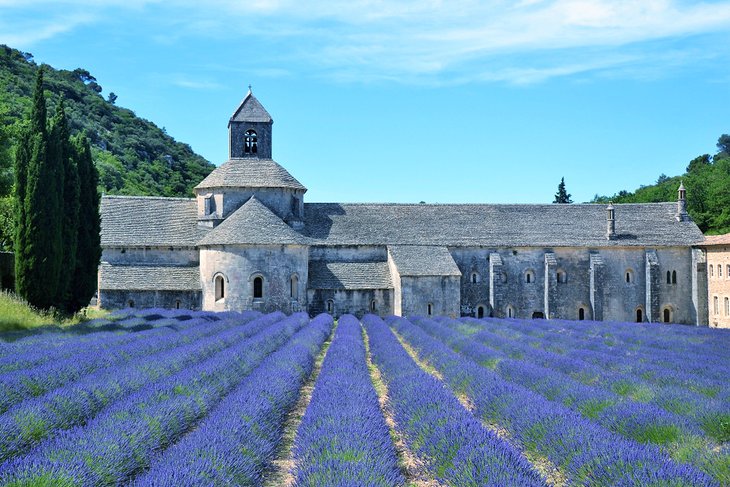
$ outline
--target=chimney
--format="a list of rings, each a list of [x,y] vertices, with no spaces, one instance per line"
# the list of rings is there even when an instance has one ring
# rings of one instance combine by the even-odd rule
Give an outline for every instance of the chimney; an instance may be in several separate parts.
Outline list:
[[[614,208],[611,202],[610,202],[607,208],[607,239],[612,240],[616,238],[615,225],[615,213]]]
[[[677,221],[688,221],[688,214],[686,208],[686,190],[682,181],[678,190],[677,212],[676,217]]]

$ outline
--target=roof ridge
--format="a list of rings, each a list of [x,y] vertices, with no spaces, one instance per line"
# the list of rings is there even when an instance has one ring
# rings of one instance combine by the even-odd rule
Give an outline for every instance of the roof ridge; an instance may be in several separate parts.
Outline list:
[[[548,207],[552,208],[577,207],[589,207],[606,206],[610,203],[576,203],[566,204],[544,203],[423,203],[387,202],[308,202],[304,205],[319,205],[364,206],[404,206],[427,207],[447,207],[489,206],[510,207]],[[675,205],[677,202],[670,202],[629,203],[613,203],[614,207],[619,206],[646,206]]]
[[[196,198],[175,197],[155,196],[133,195],[108,195],[104,194],[101,198],[112,199],[141,199],[162,200],[171,201],[169,200],[178,201],[196,201]]]

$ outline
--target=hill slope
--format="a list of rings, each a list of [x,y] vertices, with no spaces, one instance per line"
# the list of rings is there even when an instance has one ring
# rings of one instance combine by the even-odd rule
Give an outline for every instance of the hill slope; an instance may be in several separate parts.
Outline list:
[[[176,141],[153,123],[138,117],[131,110],[116,106],[112,94],[105,100],[101,95],[101,87],[89,72],[80,68],[73,71],[58,70],[43,64],[49,114],[54,113],[59,94],[66,98],[66,109],[72,133],[85,130],[92,143],[94,160],[100,174],[100,190],[112,194],[157,195],[166,196],[191,196],[193,187],[212,171],[214,166],[202,157],[194,153],[190,146]],[[37,71],[41,67],[33,61],[33,56],[0,44],[0,196],[7,194],[12,183],[12,152],[15,135],[30,111],[32,92]]]
[[[709,234],[721,234],[730,232],[730,135],[722,135],[719,139],[717,145],[719,152],[713,156],[705,154],[691,161],[683,175],[670,178],[662,174],[655,184],[641,187],[633,192],[621,191],[611,196],[595,196],[592,202],[638,203],[676,201],[678,187],[682,181],[687,189],[688,212],[703,232]]]

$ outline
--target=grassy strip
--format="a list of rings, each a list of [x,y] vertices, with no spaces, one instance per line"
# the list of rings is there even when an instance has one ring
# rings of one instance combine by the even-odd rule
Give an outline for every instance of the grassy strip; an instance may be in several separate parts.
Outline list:
[[[263,487],[291,487],[295,479],[292,473],[294,469],[293,447],[297,431],[310,402],[316,381],[320,373],[325,357],[335,335],[338,323],[335,321],[330,335],[324,343],[320,352],[316,358],[311,375],[299,391],[299,397],[293,409],[287,414],[282,434],[282,439],[277,450],[275,459],[271,462],[272,467],[264,476]]]
[[[377,367],[372,361],[369,338],[363,326],[362,332],[366,351],[366,361],[370,374],[371,380],[379,400],[381,410],[385,418],[396,452],[398,459],[399,465],[409,487],[441,487],[442,485],[437,480],[430,477],[424,465],[408,448],[403,438],[397,428],[393,415],[387,406],[388,400],[388,390]]]
[[[109,312],[102,310],[98,310],[94,308],[86,308],[71,316],[65,316],[54,310],[39,310],[33,307],[20,297],[11,292],[4,291],[0,293],[0,333],[5,332],[28,330],[48,325],[69,326],[88,320],[105,316]]]

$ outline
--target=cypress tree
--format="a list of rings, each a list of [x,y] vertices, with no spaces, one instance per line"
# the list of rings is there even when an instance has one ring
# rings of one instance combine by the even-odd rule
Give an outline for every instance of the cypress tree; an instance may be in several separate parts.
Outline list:
[[[68,311],[72,295],[71,287],[76,266],[79,217],[79,180],[75,150],[69,139],[69,131],[63,98],[59,98],[57,109],[53,122],[50,136],[52,157],[57,158],[60,162],[63,175],[63,182],[60,201],[62,208],[62,236],[61,257],[62,269],[59,275],[57,294],[55,300],[56,306]]]
[[[46,127],[47,118],[43,88],[43,73],[39,70],[30,127],[32,143],[31,154],[28,166],[24,203],[25,221],[24,254],[21,258],[25,260],[25,281],[18,291],[33,305],[40,308],[49,308],[55,304],[58,293],[58,286],[62,263],[62,218],[63,165],[53,150],[49,150],[49,135]]]
[[[31,115],[28,125],[21,135],[15,155],[15,190],[14,195],[15,217],[15,239],[14,244],[15,254],[16,292],[27,299],[34,285],[30,254],[33,247],[28,227],[29,219],[28,210],[29,172],[31,164],[34,158],[42,157],[46,138],[46,108],[43,90],[43,70],[41,67],[37,72]]]
[[[100,198],[97,188],[98,180],[98,173],[93,163],[89,141],[84,135],[79,134],[72,139],[78,172],[79,186],[79,218],[76,265],[72,287],[73,293],[69,307],[69,311],[75,312],[88,305],[97,288],[97,276],[101,253],[100,237],[101,223],[99,210]]]
[[[13,196],[14,216],[14,237],[15,275],[15,288],[17,293],[22,296],[26,296],[26,291],[29,286],[28,277],[26,251],[26,226],[25,201],[27,189],[27,176],[31,155],[32,136],[31,138],[29,128],[22,132],[15,151],[14,172],[14,192]]]

